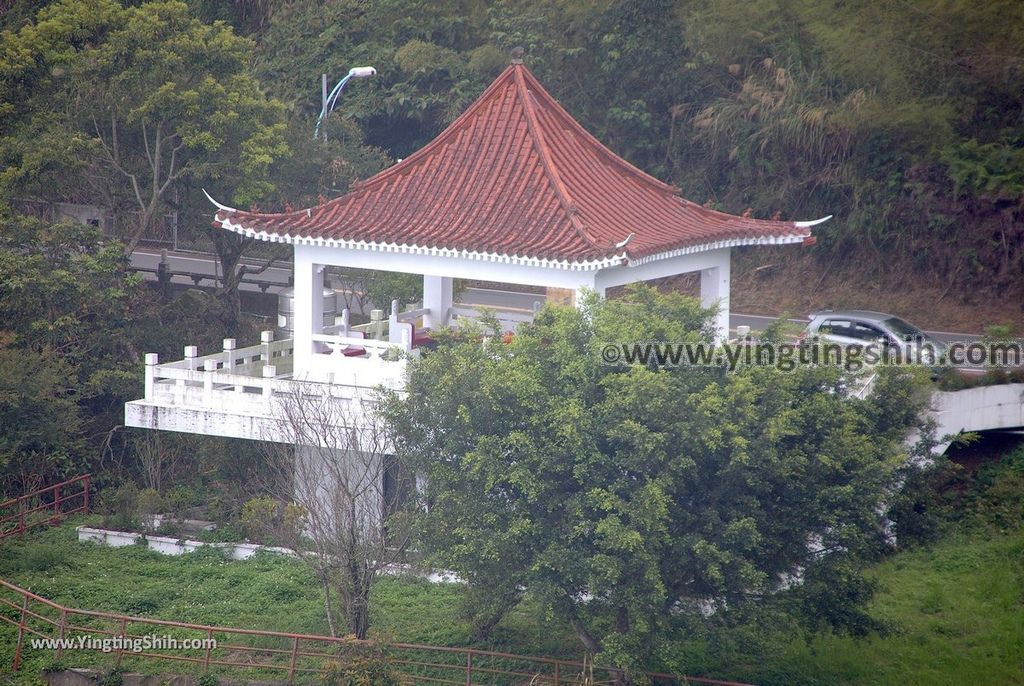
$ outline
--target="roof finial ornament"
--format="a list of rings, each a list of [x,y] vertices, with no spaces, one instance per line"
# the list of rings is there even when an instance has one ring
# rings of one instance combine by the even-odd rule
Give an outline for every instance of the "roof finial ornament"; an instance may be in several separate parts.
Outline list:
[[[522,64],[524,55],[526,51],[523,46],[517,46],[512,49],[511,54],[511,64]]]

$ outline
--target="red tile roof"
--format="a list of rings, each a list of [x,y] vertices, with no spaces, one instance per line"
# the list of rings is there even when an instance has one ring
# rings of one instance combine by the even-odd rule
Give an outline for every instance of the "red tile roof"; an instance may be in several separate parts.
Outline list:
[[[710,210],[680,197],[677,189],[643,172],[610,151],[580,126],[521,64],[511,64],[461,116],[428,145],[401,162],[358,184],[348,193],[311,209],[275,214],[220,210],[215,219],[225,228],[273,241],[384,244],[576,263],[634,260],[708,244],[733,245],[773,242],[795,242],[811,234],[806,224],[745,218]]]

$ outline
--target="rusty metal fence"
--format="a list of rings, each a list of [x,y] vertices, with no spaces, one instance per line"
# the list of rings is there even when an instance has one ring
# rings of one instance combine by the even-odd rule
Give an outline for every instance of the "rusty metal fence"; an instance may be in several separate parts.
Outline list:
[[[63,518],[72,514],[89,512],[90,475],[83,475],[0,503],[0,540],[13,536],[23,536],[29,528],[57,523]]]
[[[598,686],[625,682],[623,673],[610,668],[574,661],[474,649],[398,643],[381,643],[315,635],[200,625],[131,616],[66,607],[0,579],[0,631],[15,632],[13,670],[20,668],[27,650],[47,650],[57,662],[68,660],[68,652],[84,657],[83,651],[108,654],[102,658],[108,668],[128,669],[152,660],[169,661],[191,672],[215,672],[237,678],[283,680],[291,683],[320,683],[332,666],[365,664],[367,659],[380,659],[405,684],[427,684],[515,686]],[[705,685],[710,686],[748,686],[728,681],[645,672],[641,679],[657,686]],[[50,645],[32,648],[33,639],[53,641]]]

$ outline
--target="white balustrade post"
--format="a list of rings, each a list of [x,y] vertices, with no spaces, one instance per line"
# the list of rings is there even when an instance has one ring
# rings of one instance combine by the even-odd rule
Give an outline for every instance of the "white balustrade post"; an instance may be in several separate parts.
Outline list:
[[[197,346],[185,346],[183,352],[186,369],[190,372],[195,372],[198,368],[198,350]],[[185,404],[186,388],[189,382],[186,378],[179,378],[175,383],[175,404]]]
[[[371,326],[370,329],[370,336],[378,340],[383,340],[383,328],[385,319],[383,310],[379,309],[373,309],[370,313]]]
[[[235,338],[225,338],[222,343],[225,359],[224,367],[228,374],[237,374],[236,366],[238,361],[237,342]],[[240,393],[244,391],[242,385],[234,385],[234,391]]]
[[[217,360],[210,359],[205,361],[204,368],[204,404],[211,405],[213,398],[213,384],[214,374],[217,369]]]
[[[265,365],[262,370],[263,381],[262,396],[266,402],[269,400],[272,394],[273,380],[277,373],[276,366],[274,365]]]
[[[274,339],[274,332],[269,330],[261,331],[261,344],[263,348],[261,352],[261,361],[266,365],[270,364],[272,360],[272,354],[270,346]]]
[[[156,369],[158,362],[158,353],[147,353],[144,358],[145,362],[145,379],[144,396],[147,401],[153,400]]]
[[[234,373],[234,369],[237,358],[237,350],[236,339],[232,338],[223,339],[222,347],[225,354],[225,367],[230,373]]]

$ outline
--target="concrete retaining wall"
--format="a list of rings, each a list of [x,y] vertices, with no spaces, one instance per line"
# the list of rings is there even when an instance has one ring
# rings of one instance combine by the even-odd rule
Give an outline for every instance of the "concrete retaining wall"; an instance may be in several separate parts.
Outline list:
[[[150,549],[162,554],[179,555],[193,552],[202,547],[213,547],[226,550],[231,558],[237,560],[245,560],[262,551],[297,557],[296,552],[288,548],[269,546],[247,543],[211,543],[138,533],[99,529],[82,526],[76,529],[79,541],[97,543],[114,547],[121,547],[144,544]],[[388,565],[384,573],[392,575],[410,575],[420,577],[432,583],[463,583],[456,573],[447,570],[423,572],[409,565],[403,564]]]
[[[246,560],[261,550],[295,557],[295,552],[287,548],[244,543],[212,543],[146,534],[99,529],[81,526],[77,528],[79,541],[95,542],[114,547],[120,547],[145,544],[151,550],[168,555],[179,555],[192,552],[202,547],[212,547],[224,550],[233,560]]]

